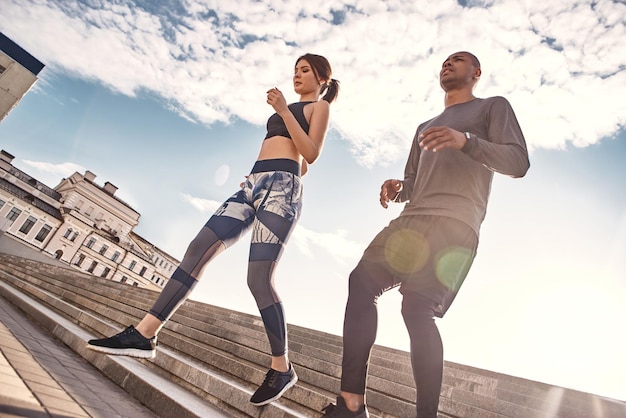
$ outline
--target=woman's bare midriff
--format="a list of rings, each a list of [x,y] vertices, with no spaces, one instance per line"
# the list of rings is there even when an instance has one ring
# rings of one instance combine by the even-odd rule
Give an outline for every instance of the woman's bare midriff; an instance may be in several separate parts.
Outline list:
[[[281,136],[274,136],[263,141],[257,160],[263,160],[284,158],[293,160],[301,163],[302,157],[297,150],[293,141],[289,138]]]

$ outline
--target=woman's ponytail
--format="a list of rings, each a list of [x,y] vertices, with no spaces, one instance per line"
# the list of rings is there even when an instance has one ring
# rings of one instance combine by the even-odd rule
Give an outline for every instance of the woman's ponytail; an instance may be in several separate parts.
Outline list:
[[[326,91],[326,93],[323,97],[323,100],[325,100],[329,103],[331,103],[337,98],[340,88],[339,81],[335,79],[331,79],[326,86],[326,88],[322,90],[322,92]]]

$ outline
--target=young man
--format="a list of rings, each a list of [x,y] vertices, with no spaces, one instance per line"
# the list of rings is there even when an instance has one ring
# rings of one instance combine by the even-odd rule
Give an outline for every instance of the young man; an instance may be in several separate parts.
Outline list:
[[[480,226],[484,218],[494,172],[522,178],[529,168],[528,152],[523,135],[511,106],[504,97],[475,98],[473,90],[481,74],[480,62],[470,52],[457,52],[445,59],[440,72],[440,84],[445,93],[445,108],[440,115],[418,126],[405,168],[404,180],[386,180],[381,186],[380,203],[386,209],[389,202],[406,202],[403,212],[373,239],[349,278],[349,294],[344,318],[341,393],[335,405],[326,406],[324,417],[343,418],[368,418],[365,395],[369,356],[376,337],[377,325],[376,299],[384,292],[399,285],[403,296],[402,314],[409,333],[412,368],[417,391],[416,408],[418,418],[436,418],[442,381],[443,363],[443,346],[434,318],[443,316],[452,302],[467,274],[476,253]]]

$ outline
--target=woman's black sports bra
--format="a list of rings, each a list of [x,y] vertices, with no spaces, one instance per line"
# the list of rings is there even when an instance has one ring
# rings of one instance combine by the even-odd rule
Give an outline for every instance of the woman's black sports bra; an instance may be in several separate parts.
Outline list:
[[[265,139],[275,136],[282,136],[292,139],[281,116],[275,113],[267,120],[267,134]],[[308,134],[309,128],[309,124],[304,115],[303,109],[306,104],[313,103],[312,101],[305,101],[303,102],[298,102],[287,105],[288,107],[304,131]]]

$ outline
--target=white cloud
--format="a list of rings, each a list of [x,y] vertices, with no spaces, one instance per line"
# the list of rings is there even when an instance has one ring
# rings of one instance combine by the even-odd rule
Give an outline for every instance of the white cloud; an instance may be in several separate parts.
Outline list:
[[[310,230],[298,224],[293,233],[290,242],[298,248],[306,255],[312,258],[316,253],[325,252],[343,264],[350,263],[354,263],[361,255],[364,249],[364,245],[346,238],[348,231],[340,230],[329,233],[321,233]],[[311,249],[314,245],[317,249]]]
[[[219,202],[214,200],[198,198],[187,194],[181,194],[184,201],[188,202],[190,204],[198,210],[204,213],[209,213],[209,214],[214,212],[221,206],[223,202]]]
[[[71,162],[57,163],[42,162],[29,160],[21,161],[30,168],[24,170],[40,182],[48,186],[54,187],[59,184],[63,179],[67,178],[76,173],[83,174],[88,170],[80,165]],[[116,197],[120,198],[133,208],[139,207],[138,202],[135,196],[127,190],[123,189],[116,193]]]
[[[28,160],[23,160],[23,163],[36,171],[35,176],[40,177],[46,177],[46,179],[55,179],[50,183],[41,178],[38,179],[46,184],[58,183],[61,178],[66,178],[77,172],[84,172],[86,168],[74,163],[68,162],[57,164],[46,162],[39,162]]]
[[[203,123],[228,122],[235,117],[260,125],[269,114],[264,94],[268,87],[277,86],[292,100],[291,69],[297,56],[307,51],[327,55],[343,88],[338,102],[332,106],[332,126],[352,144],[355,157],[364,165],[384,164],[402,159],[418,123],[438,114],[443,108],[443,96],[436,77],[443,58],[457,50],[471,50],[479,56],[483,65],[483,77],[475,92],[480,96],[503,95],[511,101],[531,147],[564,148],[569,144],[584,146],[616,133],[626,125],[626,105],[621,96],[626,81],[625,4],[611,0],[587,1],[520,2],[513,0],[494,2],[468,2],[468,9],[451,0],[438,2],[410,1],[342,3],[258,2],[244,0],[223,2],[193,0],[162,13],[150,2],[80,3],[58,0],[12,0],[4,3],[0,22],[3,32],[45,63],[52,72],[63,71],[104,84],[114,90],[131,96],[146,90],[162,97],[170,108],[189,119]],[[340,25],[333,25],[333,13],[342,20]]]

